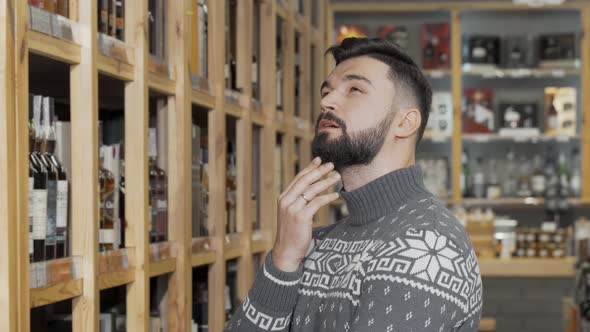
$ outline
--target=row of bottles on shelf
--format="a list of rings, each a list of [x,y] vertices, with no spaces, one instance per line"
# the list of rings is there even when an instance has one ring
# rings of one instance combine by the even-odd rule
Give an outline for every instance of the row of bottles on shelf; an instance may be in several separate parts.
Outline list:
[[[434,23],[424,24],[421,26],[422,68],[427,70],[440,69],[450,69],[450,28],[449,23],[442,23]],[[359,25],[346,24],[337,26],[337,33],[336,42],[341,43],[343,39],[350,37],[377,37],[392,41],[407,52],[409,44],[409,36],[414,33],[403,25],[396,25],[386,24],[378,27],[375,32],[370,32],[365,25]]]
[[[484,209],[478,208],[466,209],[462,206],[458,205],[453,207],[453,213],[466,228],[469,234],[475,250],[479,257],[493,257],[506,259],[531,257],[542,258],[561,258],[575,255],[574,242],[574,226],[558,227],[558,221],[548,221],[541,223],[540,227],[528,227],[520,226],[518,221],[507,216],[497,216],[491,208]]]
[[[493,90],[489,88],[468,88],[464,90],[462,110],[463,133],[492,133],[498,130],[501,135],[504,133],[510,135],[523,134],[529,136],[539,136],[542,129],[546,135],[554,135],[575,136],[577,128],[577,90],[573,87],[545,87],[544,92],[544,111],[541,118],[537,101],[521,101],[517,102],[505,101],[498,101],[498,108],[494,108]],[[540,120],[544,119],[544,125]]]
[[[552,68],[574,67],[578,66],[576,50],[576,33],[548,33],[535,36],[531,34],[506,36],[472,34],[462,36],[462,55],[463,63],[473,65],[485,65],[490,67],[523,68],[543,67]],[[436,69],[450,69],[450,25],[446,22],[425,24],[421,25],[420,37],[421,43],[422,67],[427,70]],[[404,50],[408,50],[409,43],[409,37],[416,33],[405,26],[387,24],[377,27],[375,31],[370,31],[365,25],[353,24],[343,24],[337,26],[337,33],[336,40],[339,44],[344,38],[374,36],[392,41]]]
[[[30,94],[29,123],[29,180],[28,184],[29,192],[28,196],[29,236],[29,255],[31,261],[39,261],[57,258],[65,257],[68,251],[67,244],[70,195],[67,168],[63,165],[58,156],[64,154],[56,152],[56,118],[54,112],[54,98]]]
[[[124,0],[98,0],[98,32],[114,37],[122,41],[124,40],[125,16],[125,11]]]
[[[532,68],[536,67],[547,68],[560,68],[569,67],[573,68],[578,66],[576,50],[576,33],[551,33],[536,36],[532,34],[508,36],[486,35],[464,35],[462,45],[462,57],[464,63],[490,66],[495,67],[500,66],[510,68]]]
[[[564,199],[581,196],[581,163],[578,149],[573,149],[573,162],[569,161],[564,151],[560,151],[557,160],[551,149],[549,149],[544,162],[540,155],[536,155],[532,162],[523,155],[517,162],[514,150],[508,149],[505,160],[499,159],[491,159],[484,161],[483,157],[477,159],[476,167],[471,169],[467,152],[463,151],[461,182],[461,191],[464,197],[486,198],[490,199],[516,197],[544,197],[547,204],[553,204],[557,206],[548,206],[549,210],[560,207],[560,202]]]

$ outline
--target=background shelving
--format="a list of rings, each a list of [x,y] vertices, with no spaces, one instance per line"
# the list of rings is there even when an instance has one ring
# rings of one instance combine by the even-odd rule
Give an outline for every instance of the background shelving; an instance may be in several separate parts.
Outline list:
[[[19,110],[16,114],[3,114],[0,123],[6,135],[2,136],[2,237],[5,241],[0,260],[0,278],[10,293],[2,300],[17,308],[1,313],[2,329],[9,331],[30,331],[36,318],[31,308],[47,308],[57,301],[67,303],[59,309],[67,314],[72,330],[97,331],[106,306],[127,307],[110,318],[122,315],[138,318],[124,322],[126,330],[147,331],[155,322],[150,312],[172,331],[191,329],[193,319],[204,325],[209,322],[209,331],[221,331],[224,325],[226,260],[235,260],[232,269],[236,281],[232,290],[234,307],[242,301],[264,256],[271,249],[275,225],[275,183],[285,184],[294,174],[296,137],[298,163],[310,160],[310,138],[312,131],[311,97],[307,96],[307,88],[318,87],[324,65],[326,1],[235,1],[187,0],[175,4],[158,1],[127,2],[123,17],[124,29],[114,38],[99,33],[99,16],[96,6],[81,2],[67,18],[58,18],[64,28],[57,33],[26,30],[29,8],[26,2],[13,6],[1,5],[2,49],[0,55],[3,65],[16,69],[1,78],[3,107]],[[27,115],[29,91],[54,97],[59,109],[67,114],[72,129],[71,196],[71,251],[65,261],[80,263],[76,276],[31,289],[29,271],[41,269],[28,262],[27,188],[23,171],[28,165]],[[99,165],[99,118],[103,124],[102,141],[106,144],[125,143],[124,249],[98,253],[100,213],[94,209],[99,196],[96,175]],[[167,173],[168,236],[150,244],[148,235],[150,215],[148,154],[150,126],[157,128],[158,165]],[[235,175],[236,235],[226,236],[226,179]],[[276,118],[276,21],[281,21],[281,118]],[[209,204],[200,209],[201,220],[193,220],[191,195],[199,184],[206,189]],[[235,81],[230,94],[226,94],[224,53],[231,51]],[[232,25],[251,28],[233,30],[233,44],[229,48],[224,44],[226,9],[231,9]],[[195,144],[207,152],[200,165],[207,164],[206,176],[197,168],[193,179],[193,149]],[[279,180],[273,177],[277,134],[281,145]],[[236,163],[228,165],[226,140],[231,137]],[[153,19],[146,39],[138,28],[150,15]],[[181,33],[167,29],[169,20],[176,21]],[[14,199],[5,195],[4,187],[19,193]],[[113,294],[113,304],[100,302]],[[201,128],[193,138],[193,124]],[[41,263],[45,266],[60,265],[51,261]],[[4,169],[4,160],[14,165]],[[296,47],[300,60],[294,60]],[[312,13],[317,24],[312,28]],[[71,29],[72,37],[63,34]],[[299,85],[293,83],[297,74]]]

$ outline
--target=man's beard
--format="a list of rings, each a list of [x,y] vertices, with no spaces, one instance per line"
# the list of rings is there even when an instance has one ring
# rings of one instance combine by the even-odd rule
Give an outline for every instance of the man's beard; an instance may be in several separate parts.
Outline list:
[[[374,159],[381,149],[394,117],[394,113],[390,112],[381,123],[374,127],[365,129],[351,135],[347,134],[346,124],[341,120],[330,113],[326,113],[318,119],[316,126],[316,134],[312,143],[312,153],[314,157],[319,156],[324,164],[326,162],[331,162],[335,165],[335,170],[340,171],[349,167],[359,165],[368,165]],[[319,122],[324,119],[331,120],[337,123],[342,133],[339,138],[329,139],[329,132],[319,132]]]

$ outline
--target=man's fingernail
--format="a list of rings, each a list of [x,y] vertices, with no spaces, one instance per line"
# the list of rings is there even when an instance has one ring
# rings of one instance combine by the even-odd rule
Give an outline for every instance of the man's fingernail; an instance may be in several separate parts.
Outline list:
[[[321,163],[321,159],[318,155],[318,157],[315,157],[312,162],[315,164],[319,164]]]

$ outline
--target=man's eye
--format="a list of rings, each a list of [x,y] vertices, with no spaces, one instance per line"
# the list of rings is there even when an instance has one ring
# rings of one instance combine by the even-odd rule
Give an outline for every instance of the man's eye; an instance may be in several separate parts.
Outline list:
[[[351,87],[350,90],[350,92],[362,92],[362,90],[359,90],[361,89],[355,87]]]
[[[329,92],[325,91],[323,92],[321,92],[321,98],[323,98],[328,95]]]

